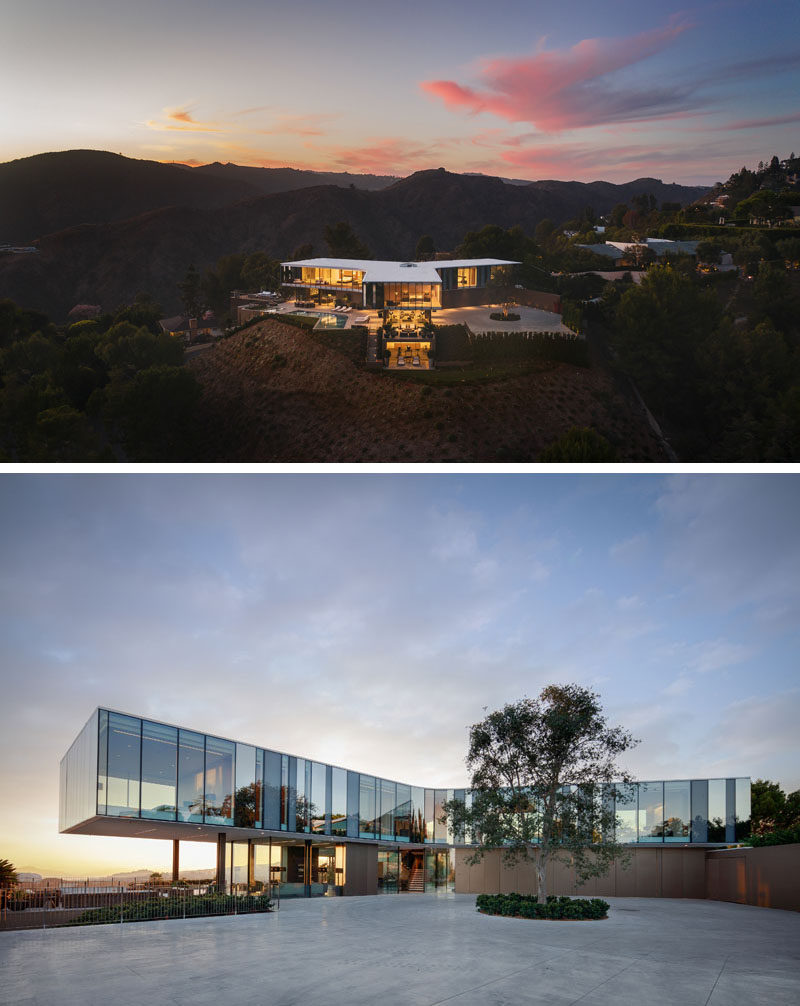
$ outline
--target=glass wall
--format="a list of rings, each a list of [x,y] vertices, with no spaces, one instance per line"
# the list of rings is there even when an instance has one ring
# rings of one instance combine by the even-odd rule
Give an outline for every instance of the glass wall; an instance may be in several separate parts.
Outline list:
[[[235,746],[234,742],[206,735],[205,768],[205,823],[233,825],[233,770]]]
[[[396,784],[385,780],[380,780],[380,798],[381,802],[380,813],[380,837],[384,839],[394,840],[394,820],[396,800]]]
[[[400,853],[396,851],[379,849],[378,854],[378,894],[398,893],[399,889],[400,859]]]
[[[360,778],[359,817],[359,838],[376,838],[375,820],[376,816],[376,803],[375,778],[361,774]]]
[[[205,739],[204,735],[181,729],[179,735],[178,813],[179,820],[195,823],[203,822],[204,780],[204,757]]]
[[[690,781],[668,781],[664,783],[664,842],[689,842],[691,821],[690,800]]]
[[[315,833],[322,834],[329,833],[329,828],[326,828],[326,803],[327,799],[326,774],[326,767],[323,763],[314,762],[310,764],[311,801],[309,807],[310,830]]]
[[[141,780],[141,815],[145,818],[175,820],[177,808],[177,768],[178,730],[174,727],[143,721],[142,728]]]
[[[256,828],[256,821],[260,819],[261,788],[256,777],[256,749],[250,745],[236,744],[236,781],[234,801],[234,824],[238,827]]]
[[[331,835],[345,837],[347,833],[347,771],[333,766],[332,772]]]
[[[296,770],[297,774],[295,791],[296,795],[295,812],[295,824],[294,831],[299,832],[309,832],[310,781],[307,777],[307,760],[302,758],[296,758]]]
[[[424,842],[425,836],[424,801],[424,789],[421,787],[411,787],[411,829],[410,838],[411,842],[418,843]]]
[[[110,816],[127,817],[139,817],[140,783],[141,720],[115,713],[109,713],[108,728],[108,769],[106,814]]]
[[[63,831],[96,814],[269,830],[450,847],[479,841],[479,836],[453,833],[448,822],[442,823],[444,802],[456,798],[471,802],[469,790],[424,789],[163,724],[99,709],[62,761],[59,821]],[[598,810],[616,811],[615,837],[620,843],[732,843],[748,836],[750,825],[750,781],[747,777],[704,780],[675,780],[607,785],[592,792],[574,825],[597,841]],[[67,815],[67,804],[76,800],[71,794],[82,785],[89,798],[77,819]],[[81,747],[79,740],[88,729],[93,742]]]
[[[395,834],[396,840],[403,842],[409,842],[411,834],[411,786],[398,783],[397,790],[395,820]]]
[[[645,842],[661,841],[663,836],[664,820],[663,809],[663,782],[651,782],[653,783],[638,783],[638,842]]]
[[[724,842],[726,838],[726,779],[709,779],[708,784],[708,842]]]
[[[751,786],[749,778],[737,778],[735,784],[735,840],[739,842],[749,837],[750,833],[751,801]]]

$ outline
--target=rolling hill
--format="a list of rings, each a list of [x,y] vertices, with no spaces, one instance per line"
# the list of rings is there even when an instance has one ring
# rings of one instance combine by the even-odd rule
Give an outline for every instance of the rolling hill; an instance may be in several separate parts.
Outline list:
[[[204,269],[225,254],[263,250],[275,257],[287,257],[301,244],[312,243],[316,254],[325,254],[324,227],[344,219],[378,258],[410,258],[421,233],[431,234],[438,248],[454,248],[467,232],[491,223],[506,228],[517,224],[530,233],[545,216],[561,222],[590,205],[600,214],[638,193],[649,192],[659,201],[692,202],[705,192],[704,188],[669,185],[648,177],[624,184],[545,181],[519,185],[494,177],[454,174],[441,169],[419,172],[381,187],[351,187],[351,183],[304,186],[263,195],[273,178],[251,173],[278,170],[211,165],[204,170],[130,159],[95,151],[69,151],[0,164],[0,243],[35,243],[37,254],[0,256],[0,296],[48,313],[60,321],[77,302],[97,303],[109,310],[146,290],[170,313],[179,307],[177,284],[190,264]],[[380,176],[366,176],[370,185],[379,186]]]

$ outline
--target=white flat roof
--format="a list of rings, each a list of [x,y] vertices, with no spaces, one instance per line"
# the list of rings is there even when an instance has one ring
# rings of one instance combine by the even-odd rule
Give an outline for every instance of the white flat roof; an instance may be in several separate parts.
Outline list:
[[[364,282],[390,282],[441,283],[441,278],[437,270],[441,268],[463,268],[483,266],[508,265],[519,264],[515,261],[488,258],[478,259],[459,259],[422,262],[412,262],[326,258],[307,259],[283,262],[282,266],[350,269],[364,273]]]

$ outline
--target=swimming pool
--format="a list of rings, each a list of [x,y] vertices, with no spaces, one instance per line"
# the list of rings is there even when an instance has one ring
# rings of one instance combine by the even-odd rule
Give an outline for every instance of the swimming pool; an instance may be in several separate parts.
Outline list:
[[[347,317],[345,316],[333,314],[324,314],[326,315],[321,315],[318,323],[314,328],[345,328],[347,321]]]
[[[318,323],[314,328],[345,328],[347,321],[347,316],[330,313],[322,314],[316,311],[300,310],[291,311],[293,315],[305,317],[315,317],[319,319]]]

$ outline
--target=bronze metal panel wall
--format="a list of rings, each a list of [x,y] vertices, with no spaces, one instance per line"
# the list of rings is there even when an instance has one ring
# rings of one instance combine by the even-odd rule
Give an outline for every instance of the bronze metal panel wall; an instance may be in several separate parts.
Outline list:
[[[377,869],[378,851],[377,846],[373,845],[348,843],[346,850],[346,880],[344,890],[345,896],[368,895],[377,895],[377,889],[378,873]]]
[[[549,893],[583,896],[705,898],[706,878],[705,849],[663,848],[633,848],[627,868],[618,860],[604,877],[589,879],[582,887],[577,884],[574,869],[570,864],[557,861],[548,863],[547,888]],[[467,850],[456,849],[456,891],[460,893],[536,893],[535,867],[533,863],[523,863],[511,868],[502,863],[502,853],[498,851],[487,853],[480,865],[466,866]]]
[[[780,846],[713,851],[708,853],[706,861],[706,895],[709,899],[746,903],[750,905],[800,911],[800,844]]]

